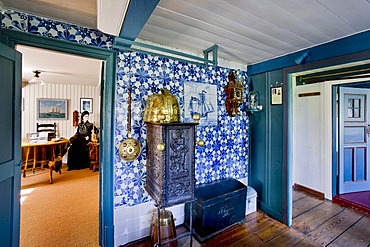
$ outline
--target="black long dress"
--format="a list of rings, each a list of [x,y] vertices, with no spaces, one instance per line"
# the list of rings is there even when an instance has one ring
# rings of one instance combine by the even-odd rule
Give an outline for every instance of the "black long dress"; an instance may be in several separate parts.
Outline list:
[[[71,145],[68,151],[68,159],[67,163],[68,167],[68,171],[71,170],[77,170],[87,168],[91,167],[90,166],[89,148],[88,144],[91,140],[91,136],[94,127],[94,133],[95,131],[96,135],[98,131],[90,122],[86,121],[87,122],[79,122],[76,134],[70,138]]]

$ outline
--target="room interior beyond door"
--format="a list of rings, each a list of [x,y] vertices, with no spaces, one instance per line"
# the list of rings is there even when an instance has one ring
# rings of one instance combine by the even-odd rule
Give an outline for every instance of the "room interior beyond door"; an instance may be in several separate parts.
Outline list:
[[[73,121],[73,111],[79,111],[78,122],[82,121],[81,116],[82,108],[81,99],[89,100],[91,104],[89,108],[90,116],[89,121],[94,124],[96,128],[100,129],[101,89],[101,66],[102,60],[25,45],[17,45],[16,49],[23,55],[22,72],[22,110],[21,133],[22,139],[26,140],[27,133],[36,132],[36,123],[55,123],[57,127],[56,137],[68,139],[74,135],[77,129]],[[51,245],[63,241],[67,246],[71,240],[75,245],[84,244],[91,246],[99,246],[99,232],[100,222],[98,216],[101,212],[99,206],[99,183],[101,172],[95,172],[100,165],[95,163],[92,171],[88,168],[80,170],[67,171],[68,153],[63,158],[63,164],[60,174],[56,173],[53,175],[55,182],[51,187],[45,176],[43,169],[29,171],[26,176],[21,179],[21,196],[20,241],[20,246],[31,246],[41,241],[46,245]],[[38,99],[63,99],[67,100],[66,119],[41,119],[38,115]],[[41,215],[44,209],[49,207],[55,210],[59,207],[64,208],[58,213],[58,217],[52,217],[45,221],[33,221],[33,215]],[[44,81],[44,85],[29,83],[33,70],[42,71],[40,78]],[[58,236],[43,239],[48,230],[41,230],[51,228],[58,231]],[[87,222],[84,227],[73,227],[81,222]],[[42,200],[44,194],[49,194],[49,200]],[[83,213],[76,208],[90,209]],[[76,200],[76,195],[80,195],[80,201]],[[99,143],[95,145],[89,147],[99,147]],[[79,238],[73,237],[75,233]],[[99,159],[99,154],[94,157]]]
[[[370,89],[343,87],[339,87],[339,107],[340,111],[339,118],[339,192],[340,194],[370,190],[369,148],[370,123],[369,116],[370,107],[369,106]]]

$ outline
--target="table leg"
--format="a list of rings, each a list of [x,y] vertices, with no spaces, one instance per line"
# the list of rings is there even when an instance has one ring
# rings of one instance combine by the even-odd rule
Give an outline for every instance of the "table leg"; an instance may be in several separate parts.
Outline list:
[[[53,164],[52,166],[50,165],[51,161],[49,162],[50,176],[50,184],[53,184],[53,179],[52,175],[53,171]]]
[[[26,171],[28,167],[29,154],[30,152],[30,147],[27,147],[26,154],[26,158],[23,171],[23,177],[26,177]]]
[[[33,165],[32,172],[35,173],[35,171],[37,160],[37,148],[35,147],[33,147],[34,155],[34,160]]]

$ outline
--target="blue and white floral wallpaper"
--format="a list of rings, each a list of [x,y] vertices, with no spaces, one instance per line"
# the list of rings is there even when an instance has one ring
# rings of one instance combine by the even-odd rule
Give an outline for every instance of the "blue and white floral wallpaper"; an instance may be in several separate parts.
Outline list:
[[[195,157],[196,177],[198,185],[230,177],[237,178],[246,178],[248,171],[249,120],[246,113],[232,118],[227,115],[225,108],[225,97],[224,88],[227,83],[227,76],[230,69],[218,67],[204,67],[184,62],[142,53],[119,51],[117,61],[116,99],[115,124],[115,179],[114,183],[115,199],[115,206],[130,205],[136,205],[151,200],[144,188],[146,176],[146,151],[145,147],[146,133],[145,124],[142,119],[146,101],[148,96],[159,92],[158,88],[168,88],[171,93],[178,97],[183,119],[184,115],[184,82],[190,82],[217,85],[217,95],[218,109],[217,126],[197,126],[197,139],[205,139],[205,147],[196,147]],[[8,10],[2,15],[2,28],[12,29],[33,34],[94,46],[112,49],[113,38],[98,31],[30,15],[24,13]],[[132,137],[139,140],[142,146],[142,152],[137,160],[130,162],[123,162],[118,153],[118,148],[122,140],[127,138],[128,88],[132,88]],[[245,93],[248,93],[247,76],[244,72]]]
[[[65,23],[28,14],[16,11],[10,10],[6,10],[2,15],[2,28],[10,29],[34,34],[46,37],[69,41],[72,42],[104,48],[110,48],[112,45],[113,37],[105,34],[99,31],[75,25]]]

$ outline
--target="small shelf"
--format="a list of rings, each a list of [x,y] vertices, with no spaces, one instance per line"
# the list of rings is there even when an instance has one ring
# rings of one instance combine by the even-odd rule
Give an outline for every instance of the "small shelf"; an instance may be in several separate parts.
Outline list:
[[[262,111],[262,109],[252,108],[247,108],[246,111],[251,113],[258,112]]]

